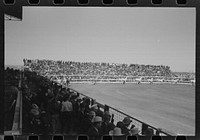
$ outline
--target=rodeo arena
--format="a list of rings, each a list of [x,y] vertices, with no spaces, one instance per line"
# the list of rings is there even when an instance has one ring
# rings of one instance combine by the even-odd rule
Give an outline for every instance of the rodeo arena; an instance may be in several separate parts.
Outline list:
[[[21,69],[10,68],[10,67],[5,68],[5,108],[4,112],[5,116],[5,125],[4,129],[5,134],[42,135],[44,134],[51,135],[77,135],[100,136],[108,135],[109,136],[151,136],[155,135],[164,136],[175,136],[179,134],[194,134],[195,129],[190,122],[195,123],[190,117],[194,117],[195,111],[190,109],[195,105],[195,73],[176,73],[171,71],[169,66],[158,65],[160,66],[151,65],[127,64],[82,62],[43,60],[35,60],[23,59],[24,65]],[[188,114],[183,114],[184,110],[181,108],[185,108],[192,112],[185,112]],[[176,122],[173,118],[178,118],[181,122]],[[177,112],[180,116],[176,116],[176,110],[183,112]],[[188,92],[194,92],[190,96]],[[166,111],[162,115],[161,111]],[[156,108],[155,112],[151,112]],[[176,127],[172,126],[173,123]]]

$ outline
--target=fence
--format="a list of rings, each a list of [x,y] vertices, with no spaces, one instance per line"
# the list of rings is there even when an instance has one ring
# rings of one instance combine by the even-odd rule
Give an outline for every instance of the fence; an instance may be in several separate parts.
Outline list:
[[[70,89],[80,94],[81,97],[86,97],[92,100],[93,102],[92,101],[93,105],[95,103],[100,107],[101,111],[104,111],[108,109],[111,114],[114,114],[114,123],[116,126],[117,122],[118,122],[123,120],[125,116],[126,117],[129,117],[132,121],[131,125],[132,124],[136,126],[134,127],[137,127],[140,131],[141,133],[142,131],[142,125],[145,124],[150,128],[154,130],[154,135],[156,132],[157,130],[158,132],[158,129],[155,127],[150,125],[135,118],[129,115],[122,112],[121,111],[114,108],[110,106],[106,105],[104,105],[98,102],[94,99],[90,97],[85,95],[82,93],[80,93],[73,89]],[[173,136],[177,135],[164,129],[160,130],[162,131],[159,130],[159,131],[159,135],[164,136]]]

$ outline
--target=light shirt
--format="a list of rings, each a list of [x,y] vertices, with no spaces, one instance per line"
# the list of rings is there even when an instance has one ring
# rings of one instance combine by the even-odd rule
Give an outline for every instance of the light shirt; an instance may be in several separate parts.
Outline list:
[[[64,112],[69,111],[67,112],[73,111],[73,107],[71,102],[67,101],[63,102],[62,101],[62,106],[61,111]]]

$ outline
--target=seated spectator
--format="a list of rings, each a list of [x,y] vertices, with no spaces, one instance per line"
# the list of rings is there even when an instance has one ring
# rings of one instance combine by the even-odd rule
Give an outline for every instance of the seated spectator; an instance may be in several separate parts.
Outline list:
[[[89,136],[97,136],[101,135],[101,130],[102,118],[98,116],[96,116],[93,121],[93,125],[89,128],[88,133]]]
[[[125,134],[122,134],[121,129],[122,128],[116,127],[114,129],[109,131],[109,135],[114,136],[123,136]]]
[[[138,136],[140,131],[139,130],[139,129],[135,127],[130,130],[130,135],[133,136]]]
[[[86,134],[89,128],[92,126],[94,118],[96,117],[96,115],[94,111],[90,111],[85,118],[82,123],[82,128],[83,126],[82,131],[85,135]]]
[[[125,117],[122,122],[123,122],[122,131],[123,134],[128,135],[130,134],[130,129],[128,128],[132,121],[131,121],[129,117]]]
[[[109,121],[111,121],[111,115],[107,110],[104,114],[102,125],[102,134],[109,134],[109,131],[113,130],[115,127],[115,125]]]
[[[147,125],[143,123],[142,126],[142,135],[149,136],[155,135],[154,134],[154,133],[153,129],[149,128],[148,125]]]

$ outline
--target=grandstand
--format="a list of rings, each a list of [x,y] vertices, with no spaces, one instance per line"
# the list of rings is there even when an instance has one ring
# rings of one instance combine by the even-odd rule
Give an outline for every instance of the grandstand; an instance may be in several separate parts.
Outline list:
[[[94,82],[101,83],[128,83],[137,82],[137,78],[141,78],[139,82],[148,83],[169,83],[178,84],[176,83],[183,84],[195,84],[195,82],[190,81],[195,79],[195,76],[189,76],[192,74],[183,75],[185,74],[174,73],[171,71],[169,66],[165,66],[161,65],[157,66],[153,65],[147,65],[129,64],[131,65],[126,64],[104,63],[81,62],[65,61],[42,60],[30,60],[24,59],[24,66],[28,69],[36,72],[40,75],[42,75],[54,81],[62,82],[69,78],[72,83],[90,83]]]

